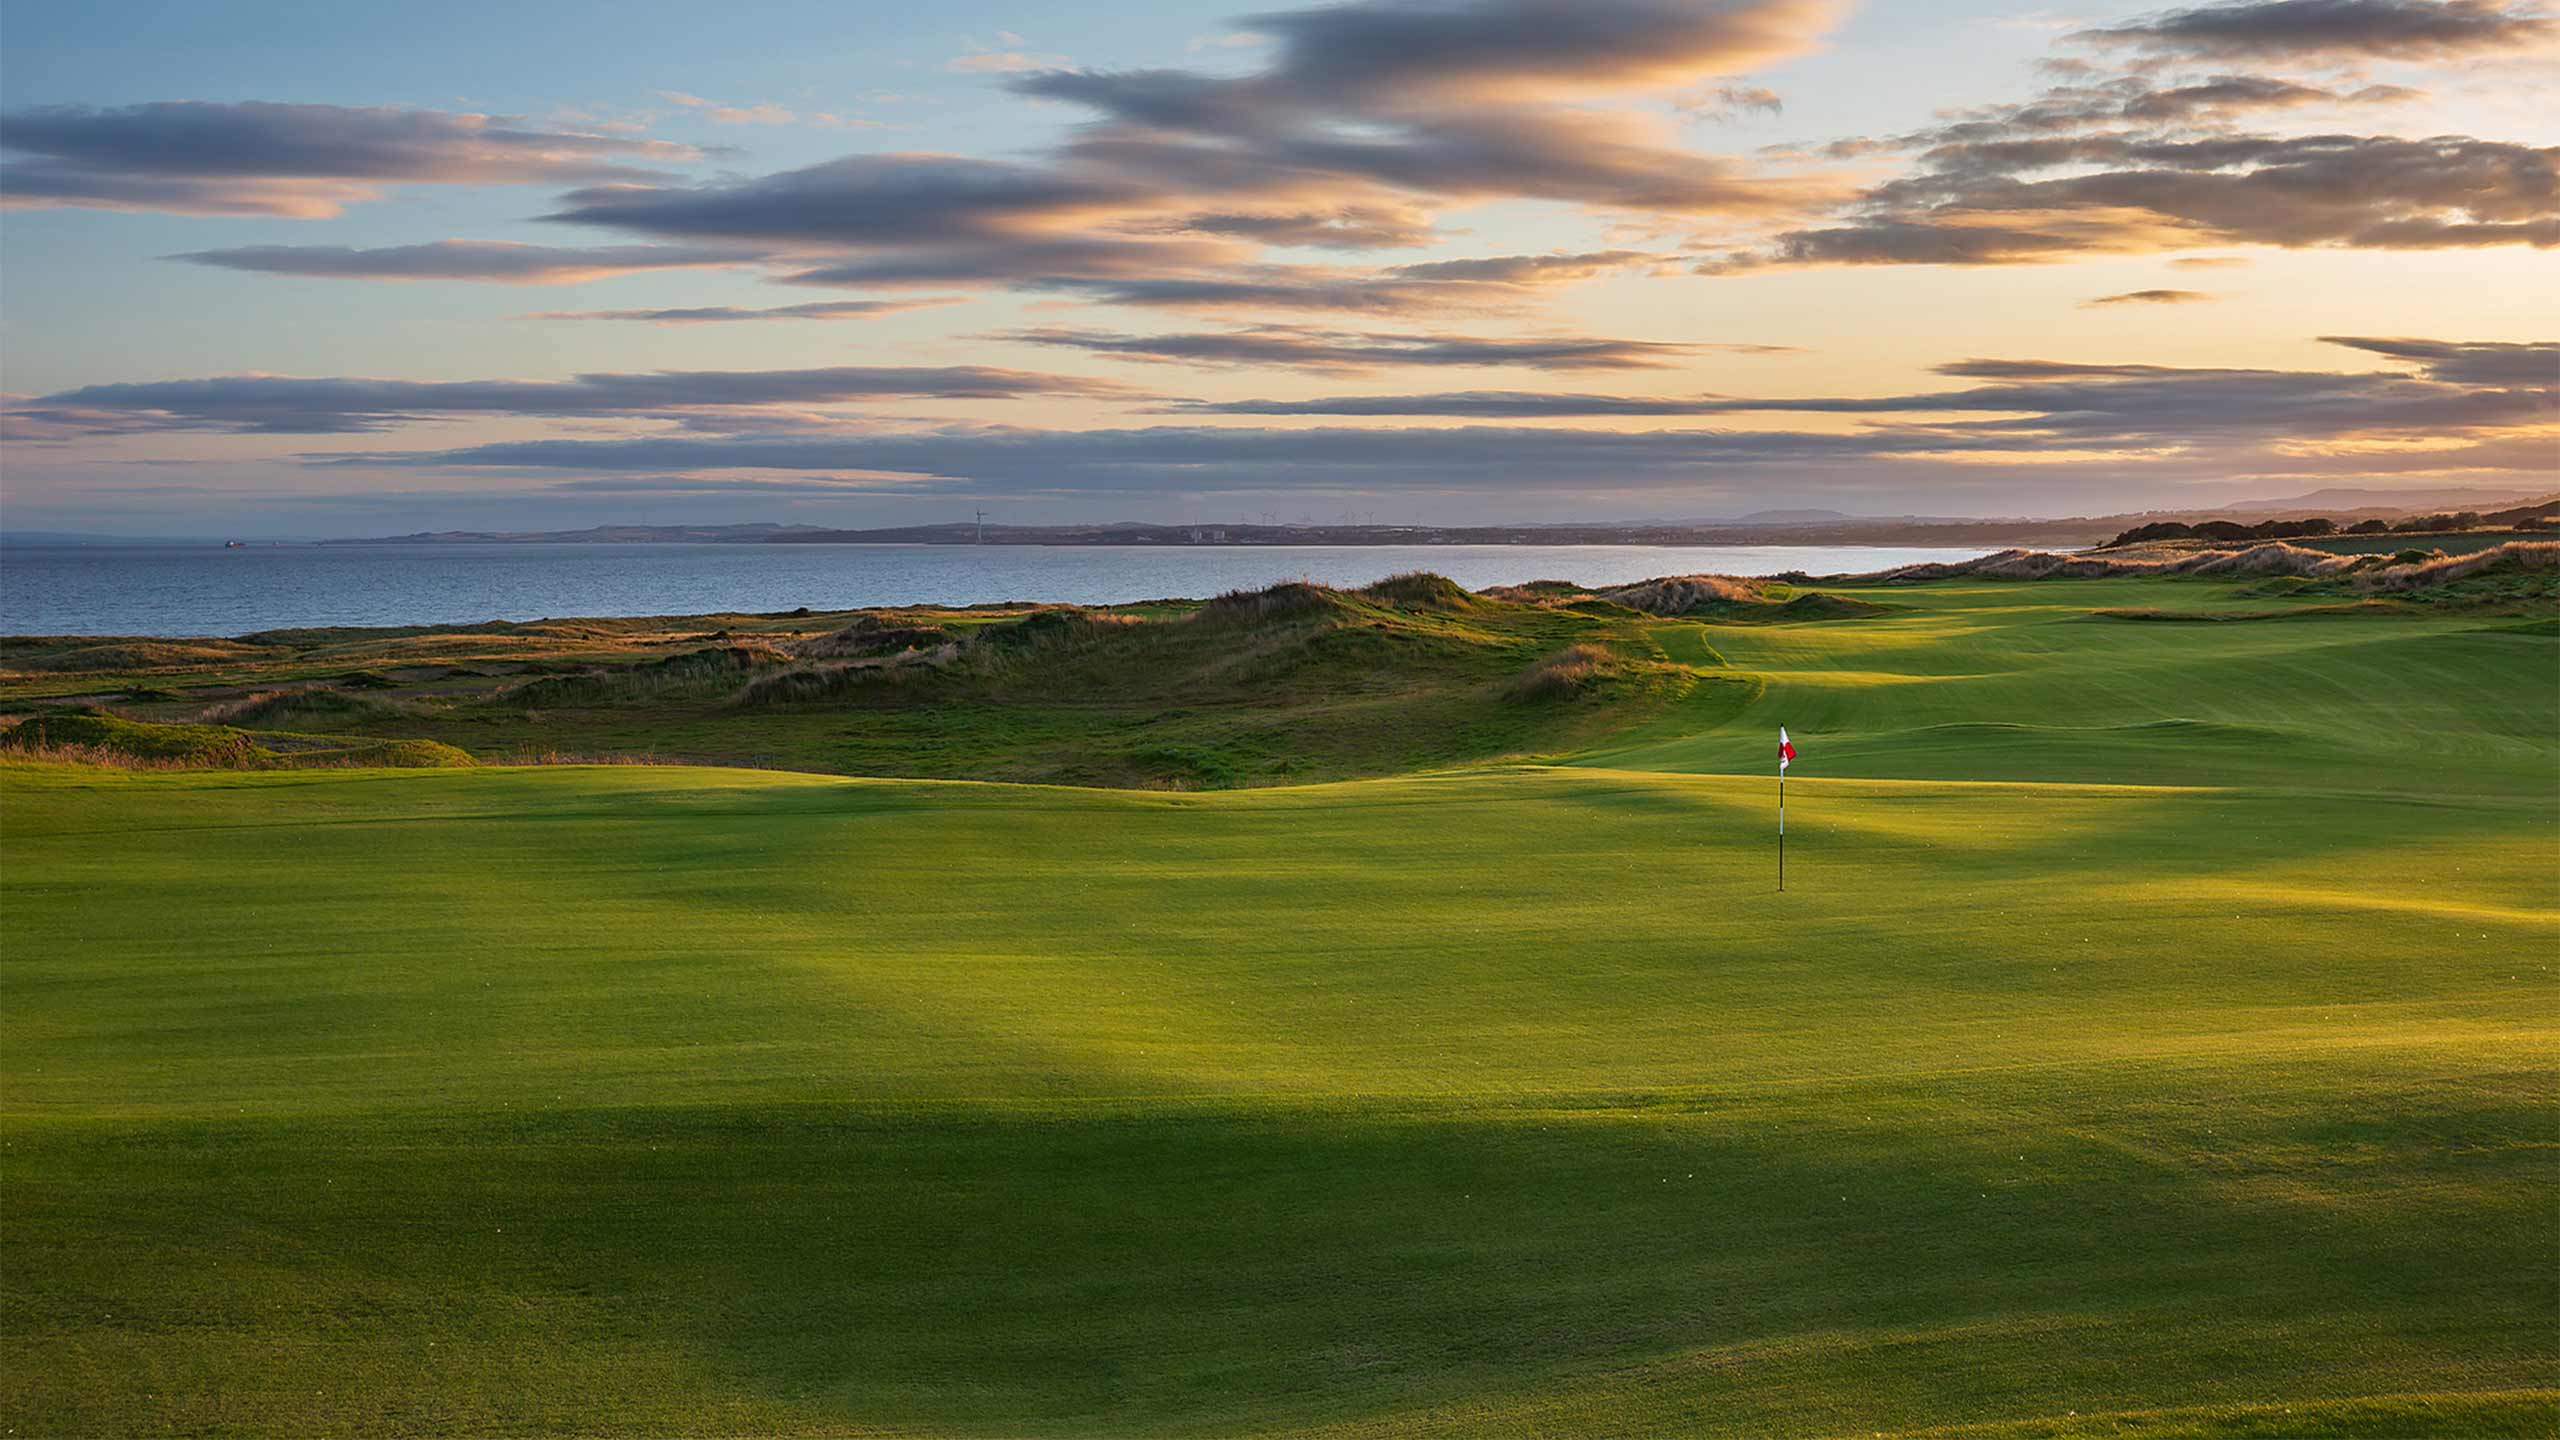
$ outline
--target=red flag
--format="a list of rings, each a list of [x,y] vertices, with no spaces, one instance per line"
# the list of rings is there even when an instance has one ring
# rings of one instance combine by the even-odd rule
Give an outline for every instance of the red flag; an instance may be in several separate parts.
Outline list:
[[[1779,768],[1782,773],[1796,756],[1795,748],[1789,739],[1785,729],[1782,725],[1780,733],[1779,752]]]

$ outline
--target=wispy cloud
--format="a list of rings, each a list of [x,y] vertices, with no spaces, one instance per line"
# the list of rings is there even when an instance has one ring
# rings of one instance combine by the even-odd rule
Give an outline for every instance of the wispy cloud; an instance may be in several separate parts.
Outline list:
[[[2079,30],[2074,39],[2187,59],[2224,60],[2448,59],[2549,44],[2560,35],[2560,24],[2538,8],[2486,0],[2244,0],[2234,3],[2173,10],[2125,25]]]
[[[64,206],[213,215],[262,215],[309,219],[331,216],[394,185],[637,182],[660,178],[632,162],[668,163],[699,158],[689,147],[628,136],[535,129],[501,117],[410,108],[182,101],[113,107],[51,106],[0,112],[0,201],[16,206]]]
[[[731,125],[789,125],[797,123],[800,117],[792,110],[776,103],[730,104],[681,91],[662,90],[655,92],[660,98],[680,107],[696,111],[715,123]]]
[[[372,248],[268,245],[178,253],[165,258],[219,268],[298,277],[384,281],[462,281],[538,285],[569,284],[646,271],[736,265],[760,259],[761,252],[734,248],[655,245],[558,247],[509,242],[448,240],[420,244]]]
[[[1483,337],[1328,331],[1288,326],[1262,326],[1238,331],[1139,335],[1105,331],[1052,328],[1009,331],[988,338],[1144,361],[1288,368],[1333,373],[1358,373],[1387,367],[1522,367],[1552,370],[1622,370],[1667,368],[1698,348],[1689,344],[1570,336]]]
[[[2082,303],[2084,308],[2099,308],[2130,305],[2176,305],[2209,301],[2217,298],[2208,292],[2168,288],[2151,288],[2119,293],[2096,297]]]
[[[963,53],[947,62],[946,69],[961,74],[1017,74],[1065,67],[1072,63],[1065,55],[1030,52],[1023,37],[1010,31],[999,31],[990,43],[964,37]]]
[[[802,370],[592,373],[565,380],[412,381],[368,378],[249,375],[88,386],[37,398],[17,408],[65,423],[85,416],[96,433],[174,428],[206,428],[245,433],[358,433],[384,430],[425,419],[470,415],[684,419],[701,412],[838,404],[879,399],[1006,399],[1032,395],[1122,398],[1143,393],[1113,381],[976,366],[936,367],[849,366]]]
[[[1184,426],[1069,431],[977,426],[917,430],[511,442],[428,452],[331,452],[308,457],[318,465],[566,473],[866,472],[1035,488],[1054,497],[1267,489],[1452,495],[1698,493],[1785,476],[1800,487],[1888,494],[1919,476],[1968,476],[1976,488],[2051,494],[2059,482],[2111,488],[2145,475],[2171,482],[2256,474],[2464,473],[2530,481],[2546,459],[2560,346],[2349,337],[2339,341],[2398,367],[2360,373],[1984,359],[1939,366],[1953,389],[1854,396],[1703,397],[1677,401],[1476,391],[1378,401],[1400,413],[1467,419],[1626,414],[1824,414],[1870,418],[1850,430],[1640,429],[1523,426],[1261,428]],[[1223,415],[1384,414],[1355,398],[1332,403],[1202,406]],[[2439,438],[2422,462],[2358,443],[2416,429]],[[2073,455],[2111,456],[2097,472]]]
[[[930,297],[894,300],[865,300],[818,302],[764,308],[720,306],[537,312],[515,318],[563,321],[632,321],[668,325],[686,325],[766,321],[832,321],[875,318],[935,306],[957,303],[961,297]]]

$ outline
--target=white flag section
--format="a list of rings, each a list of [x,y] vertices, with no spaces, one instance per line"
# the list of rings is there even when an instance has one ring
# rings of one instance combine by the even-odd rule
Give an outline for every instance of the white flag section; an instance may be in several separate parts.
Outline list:
[[[1795,756],[1795,750],[1789,738],[1785,727],[1781,725],[1779,747],[1779,770],[1784,772]]]

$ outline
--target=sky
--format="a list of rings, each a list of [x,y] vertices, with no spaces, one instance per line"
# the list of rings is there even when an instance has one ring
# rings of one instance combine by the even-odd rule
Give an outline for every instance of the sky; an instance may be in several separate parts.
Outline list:
[[[651,523],[917,524],[968,518],[1442,524],[1716,518],[1781,507],[1879,515],[2073,515],[2200,507],[2334,489],[2529,492],[2560,488],[2560,15],[2508,0],[2245,0],[2189,8],[1939,0],[1374,0],[1273,9],[1155,0],[1095,5],[799,3],[53,5],[0,0],[0,528],[287,538]]]

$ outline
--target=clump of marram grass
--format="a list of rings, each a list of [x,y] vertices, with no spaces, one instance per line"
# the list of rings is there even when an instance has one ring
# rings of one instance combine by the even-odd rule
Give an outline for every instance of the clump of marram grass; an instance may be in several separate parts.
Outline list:
[[[496,700],[533,710],[608,705],[655,700],[683,694],[712,695],[726,693],[739,677],[789,662],[790,655],[766,642],[756,641],[692,651],[622,668],[595,667],[575,673],[535,679],[502,692]]]
[[[1288,620],[1337,613],[1347,608],[1343,595],[1333,588],[1302,580],[1277,583],[1259,590],[1237,590],[1223,593],[1202,604],[1194,619],[1207,623]]]
[[[1756,580],[1740,577],[1700,574],[1662,577],[1600,592],[1599,598],[1645,613],[1666,616],[1677,616],[1720,605],[1764,603],[1770,598],[1766,586]]]
[[[342,765],[372,768],[458,768],[475,766],[478,762],[467,752],[442,742],[419,739],[392,739],[369,745],[352,747],[342,752],[330,752],[310,758],[311,763]]]
[[[267,648],[224,639],[134,639],[75,645],[70,648],[38,652],[15,661],[17,668],[38,672],[143,671],[204,668],[273,658],[273,652]]]
[[[1634,612],[1670,617],[1697,616],[1732,622],[1781,622],[1858,619],[1889,613],[1890,607],[1851,597],[1815,591],[1789,594],[1791,588],[1762,579],[1713,575],[1688,575],[1656,578],[1565,603],[1564,608],[1606,617]]]
[[[2359,584],[2368,589],[2398,592],[2417,590],[2489,574],[2517,574],[2560,570],[2560,541],[2513,541],[2459,557],[2437,557],[2414,563],[2397,564],[2359,576]]]
[[[2142,551],[2089,555],[2011,549],[1959,562],[1921,563],[1850,576],[1829,577],[1836,583],[1895,584],[1970,578],[2009,580],[2088,579],[2151,575],[2272,575],[2327,576],[2356,570],[2362,558],[2277,542],[2235,550],[2199,551]]]
[[[1582,596],[1563,599],[1550,608],[1611,620],[1641,620],[1647,613],[1615,601],[1597,596]]]
[[[897,663],[877,660],[795,667],[754,677],[731,697],[731,704],[742,709],[775,708],[857,698],[883,685],[902,685],[933,673],[937,662],[919,658]]]
[[[475,764],[469,753],[439,742],[415,739],[353,740],[332,736],[253,735],[230,726],[142,722],[94,711],[35,715],[0,733],[0,748],[20,758],[127,769],[161,769],[448,768]]]
[[[1446,577],[1428,571],[1413,571],[1390,576],[1363,587],[1359,593],[1368,598],[1406,609],[1463,610],[1475,608],[1478,602],[1473,594]]]
[[[1581,694],[1598,684],[1623,672],[1623,664],[1615,654],[1600,645],[1585,642],[1568,646],[1541,658],[1509,683],[1505,693],[1512,699],[1526,701],[1562,699]]]
[[[862,615],[843,628],[800,641],[789,648],[792,655],[803,660],[859,658],[935,650],[954,641],[954,633],[946,627],[931,624],[890,622],[873,615]]]
[[[289,728],[310,722],[345,723],[384,719],[404,713],[390,705],[323,687],[268,689],[209,707],[201,718],[209,724],[256,728]]]
[[[1520,603],[1549,604],[1569,601],[1592,594],[1589,588],[1574,582],[1551,579],[1538,579],[1516,584],[1490,587],[1479,593],[1487,597]]]
[[[92,709],[34,714],[0,734],[0,747],[22,752],[60,751],[66,759],[93,752],[161,766],[199,768],[245,766],[275,757],[239,729],[216,725],[176,725],[134,721]]]
[[[2192,565],[2171,564],[2171,573],[2206,575],[2242,574],[2305,577],[2336,573],[2354,568],[2358,559],[2282,543],[2272,543],[2237,552],[2213,554]]]
[[[1139,617],[1114,612],[1067,607],[1040,608],[1012,622],[981,627],[970,636],[969,648],[980,653],[1012,654],[1080,648],[1105,637],[1147,623]]]

